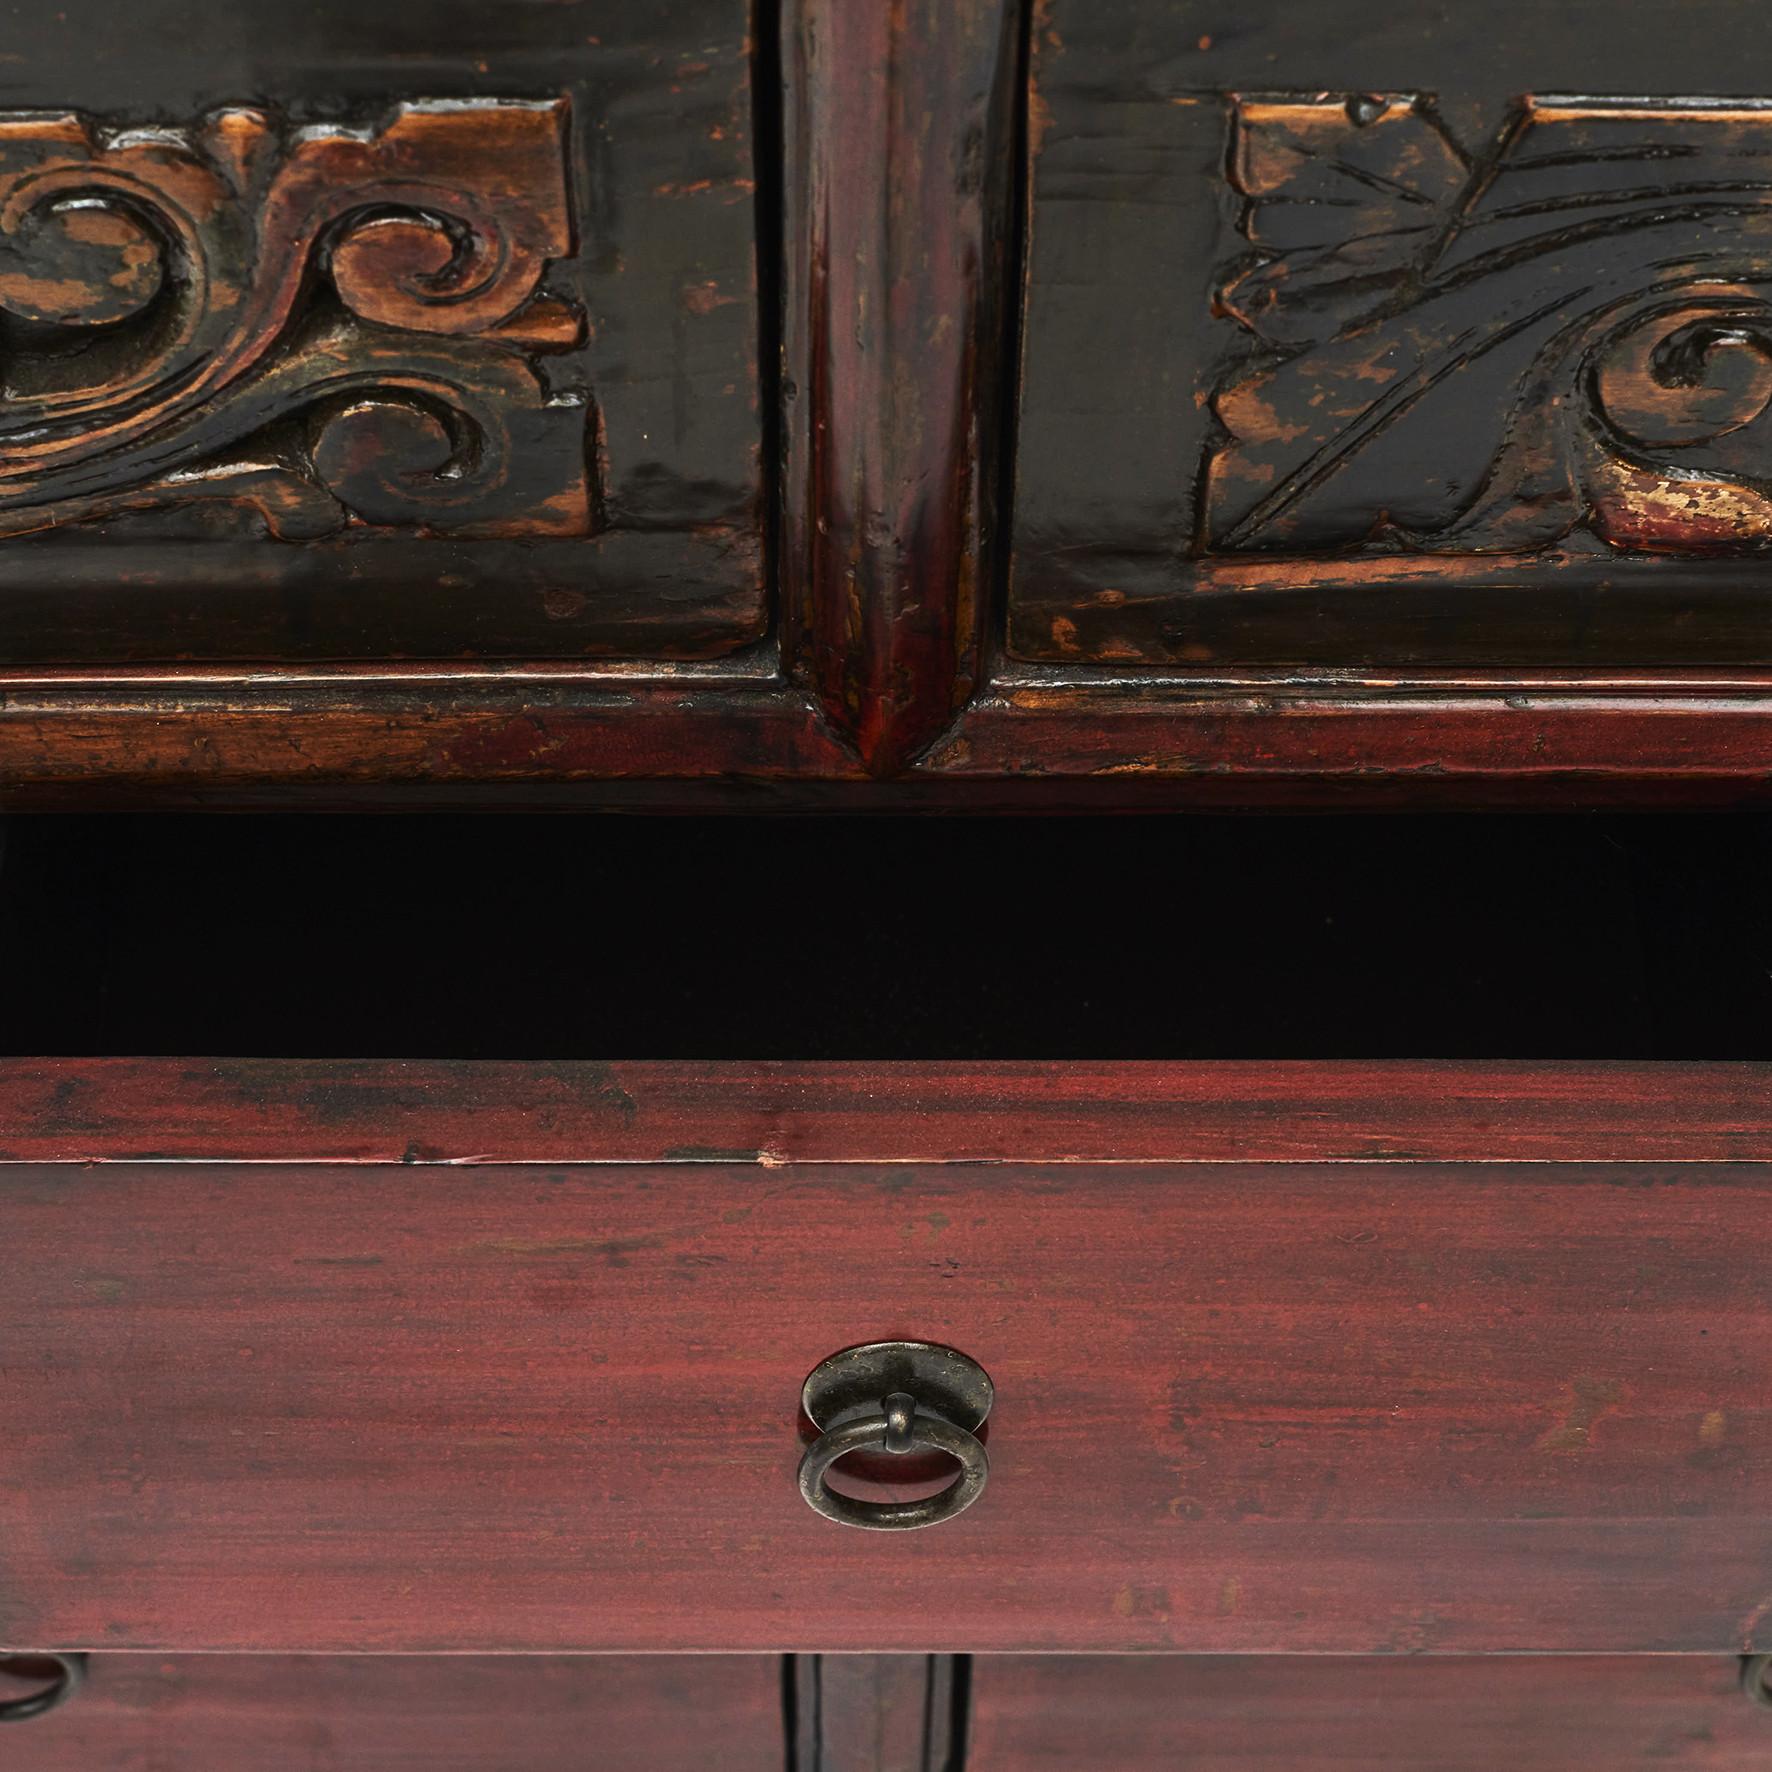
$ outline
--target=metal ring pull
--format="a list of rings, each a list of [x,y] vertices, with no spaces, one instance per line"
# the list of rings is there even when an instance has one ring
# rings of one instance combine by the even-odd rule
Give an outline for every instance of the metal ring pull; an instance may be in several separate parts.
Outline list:
[[[992,1381],[977,1364],[955,1350],[924,1342],[881,1342],[848,1349],[821,1363],[807,1378],[801,1398],[806,1414],[822,1432],[800,1461],[798,1479],[802,1496],[816,1512],[841,1524],[874,1530],[913,1529],[952,1519],[978,1499],[989,1477],[989,1457],[977,1434],[993,1403]],[[960,1466],[952,1481],[936,1495],[905,1502],[868,1502],[832,1490],[824,1479],[831,1466],[852,1452],[876,1452],[901,1457],[919,1450],[940,1451]]]
[[[1772,1654],[1760,1653],[1742,1657],[1742,1686],[1746,1695],[1760,1706],[1772,1709]]]
[[[54,1710],[71,1698],[84,1682],[87,1658],[82,1654],[0,1654],[0,1672],[22,1678],[44,1677],[50,1681],[43,1689],[20,1699],[0,1703],[0,1723],[33,1721]]]

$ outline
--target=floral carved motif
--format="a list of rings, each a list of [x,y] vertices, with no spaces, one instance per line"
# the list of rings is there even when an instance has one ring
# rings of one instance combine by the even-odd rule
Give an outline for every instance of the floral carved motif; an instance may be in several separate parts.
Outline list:
[[[1213,398],[1222,433],[1207,463],[1205,540],[1209,551],[1517,553],[1558,545],[1676,553],[1737,553],[1772,547],[1772,107],[1537,99],[1523,103],[1489,151],[1468,152],[1421,97],[1238,101],[1231,164],[1252,257],[1235,270],[1220,299],[1253,343]]]
[[[0,116],[0,536],[149,512],[297,540],[383,527],[454,536],[579,536],[591,527],[585,392],[551,381],[545,359],[582,341],[583,315],[543,286],[549,264],[574,250],[566,180],[566,104],[468,101],[406,104],[368,126],[286,124],[257,109],[227,109],[190,128],[106,131],[77,116]]]

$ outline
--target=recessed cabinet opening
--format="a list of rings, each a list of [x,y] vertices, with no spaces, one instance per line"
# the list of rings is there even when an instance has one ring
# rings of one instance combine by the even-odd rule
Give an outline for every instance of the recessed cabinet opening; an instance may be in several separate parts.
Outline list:
[[[12,817],[0,824],[0,965],[9,1010],[0,1039],[7,1055],[716,1059],[1311,1058],[1772,1059],[1772,820],[1760,815],[1025,819],[995,818],[270,817]]]

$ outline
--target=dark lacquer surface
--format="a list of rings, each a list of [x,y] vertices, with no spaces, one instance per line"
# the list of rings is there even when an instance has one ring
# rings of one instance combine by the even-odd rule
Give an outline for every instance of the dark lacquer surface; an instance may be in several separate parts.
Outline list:
[[[941,6],[533,4],[497,10],[316,7],[262,32],[263,10],[152,3],[105,30],[93,1],[24,20],[0,95],[0,199],[43,161],[76,207],[32,208],[1,268],[18,461],[0,464],[0,796],[8,805],[729,805],[1110,808],[1211,804],[1752,802],[1772,783],[1772,686],[1765,660],[1766,158],[1767,26],[1735,5],[1571,11],[1476,16],[1441,7],[1261,6],[1220,17],[1156,0],[954,0]],[[137,212],[170,183],[195,204],[187,233],[214,241],[214,278],[167,274]],[[309,267],[284,314],[222,301],[293,254]],[[176,326],[203,314],[235,351],[188,362]],[[127,365],[159,350],[179,373],[124,396]],[[517,248],[485,289],[476,280],[501,232]],[[115,439],[72,409],[97,386]]]
[[[1758,557],[1772,538],[1766,479],[1772,220],[1764,198],[1772,155],[1772,27],[1760,11],[1717,0],[1681,6],[1676,29],[1651,5],[1457,8],[1438,4],[1182,6],[1155,0],[1042,0],[1033,36],[1032,198],[1010,649],[1028,660],[1167,663],[1201,676],[1254,668],[1503,668],[1765,662],[1768,612]]]
[[[18,220],[0,270],[12,379],[0,408],[0,655],[11,665],[85,661],[581,658],[603,654],[707,655],[757,637],[764,623],[750,17],[743,0],[678,0],[668,5],[431,6],[74,0],[13,19],[0,80],[0,189]]]

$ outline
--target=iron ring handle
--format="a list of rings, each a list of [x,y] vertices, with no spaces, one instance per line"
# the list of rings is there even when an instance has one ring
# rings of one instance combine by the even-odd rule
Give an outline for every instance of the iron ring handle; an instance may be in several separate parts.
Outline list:
[[[0,1703],[0,1723],[23,1722],[37,1719],[56,1709],[73,1696],[84,1682],[86,1663],[85,1655],[33,1654],[28,1656],[0,1657],[0,1666],[8,1659],[53,1663],[59,1676],[46,1687],[21,1699]]]
[[[983,1443],[967,1429],[916,1408],[908,1396],[886,1397],[879,1412],[831,1428],[808,1448],[799,1465],[799,1487],[806,1502],[821,1515],[842,1524],[876,1530],[914,1529],[934,1525],[955,1517],[980,1497],[989,1476],[989,1458]],[[952,1483],[935,1495],[914,1501],[886,1503],[859,1500],[833,1492],[823,1480],[830,1466],[848,1453],[866,1450],[902,1454],[917,1448],[939,1450],[952,1456],[961,1466]]]
[[[1772,1709],[1772,1654],[1758,1653],[1742,1657],[1742,1684],[1745,1694],[1759,1706]]]

